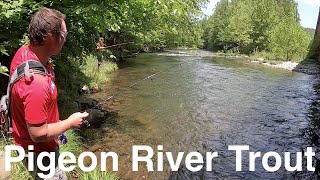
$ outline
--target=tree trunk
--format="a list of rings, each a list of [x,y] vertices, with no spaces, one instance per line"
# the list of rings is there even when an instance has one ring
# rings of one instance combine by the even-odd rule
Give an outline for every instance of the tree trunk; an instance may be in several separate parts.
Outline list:
[[[316,40],[318,39],[316,38],[320,38],[320,6],[319,8],[319,12],[317,24],[314,37],[314,42],[320,42]],[[318,55],[318,61],[320,61],[320,52]],[[316,51],[319,52],[319,50]]]
[[[315,39],[319,34],[320,36],[320,9],[319,7],[319,12],[317,24],[315,34]]]

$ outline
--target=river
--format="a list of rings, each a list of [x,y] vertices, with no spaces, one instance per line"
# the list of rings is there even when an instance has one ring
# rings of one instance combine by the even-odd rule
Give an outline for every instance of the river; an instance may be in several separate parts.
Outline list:
[[[319,95],[317,89],[319,80],[317,76],[267,67],[244,60],[201,56],[202,55],[186,56],[160,56],[156,54],[143,54],[120,65],[119,70],[111,74],[111,80],[103,86],[103,91],[92,96],[101,101],[118,92],[123,90],[130,85],[152,74],[161,72],[121,93],[112,100],[104,104],[104,108],[114,113],[101,128],[94,130],[90,142],[91,147],[99,147],[99,151],[114,151],[120,156],[118,175],[124,179],[294,179],[307,179],[316,177],[314,173],[306,171],[306,162],[303,160],[303,172],[288,172],[282,165],[280,170],[272,173],[265,170],[261,164],[261,159],[256,161],[256,168],[254,172],[249,171],[248,156],[244,152],[242,172],[235,172],[235,151],[228,151],[228,145],[250,145],[250,151],[259,151],[263,154],[270,151],[278,152],[280,156],[284,152],[298,152],[310,147],[317,148],[319,135],[318,129],[319,119]],[[132,145],[149,145],[156,151],[158,145],[163,145],[165,151],[173,152],[175,158],[178,152],[218,152],[219,156],[213,160],[213,170],[208,172],[204,170],[193,174],[182,167],[178,172],[171,172],[167,161],[163,172],[147,172],[145,165],[140,167],[139,172],[132,172]],[[269,163],[274,165],[274,159],[270,158]],[[290,159],[295,164],[294,156]]]

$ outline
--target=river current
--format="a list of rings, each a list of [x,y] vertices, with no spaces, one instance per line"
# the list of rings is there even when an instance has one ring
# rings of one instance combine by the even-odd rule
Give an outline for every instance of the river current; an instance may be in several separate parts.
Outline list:
[[[112,73],[110,81],[104,85],[102,92],[92,96],[101,101],[118,92],[125,90],[111,101],[104,104],[103,108],[108,109],[113,114],[100,129],[90,130],[96,134],[91,137],[90,146],[98,146],[100,151],[113,151],[119,155],[119,176],[125,179],[317,179],[317,173],[306,171],[306,158],[303,158],[303,172],[289,172],[284,168],[283,161],[281,168],[275,172],[267,172],[262,165],[261,158],[257,158],[254,172],[249,171],[249,164],[248,151],[243,153],[242,172],[236,172],[236,160],[234,151],[228,151],[228,145],[250,145],[250,151],[265,153],[275,151],[283,157],[283,152],[292,152],[291,160],[292,166],[295,165],[295,152],[305,152],[306,147],[313,147],[317,155],[313,160],[313,166],[317,164],[319,137],[319,98],[318,89],[319,83],[317,75],[310,75],[267,67],[258,64],[254,64],[245,59],[230,59],[215,57],[195,56],[163,56],[155,54],[143,54],[120,65],[120,69],[116,72]],[[148,172],[143,162],[138,172],[132,172],[132,145],[145,145],[150,146],[156,151],[158,145],[163,145],[165,151],[172,152],[175,158],[178,152],[199,152],[204,155],[208,152],[218,152],[219,156],[213,160],[213,171],[202,170],[193,174],[182,165],[178,172],[172,172],[167,161],[164,162],[164,172]],[[157,72],[157,74],[146,80],[139,83],[131,88],[125,89],[130,85]],[[269,158],[269,164],[274,165],[275,158]],[[153,158],[156,165],[156,158]]]

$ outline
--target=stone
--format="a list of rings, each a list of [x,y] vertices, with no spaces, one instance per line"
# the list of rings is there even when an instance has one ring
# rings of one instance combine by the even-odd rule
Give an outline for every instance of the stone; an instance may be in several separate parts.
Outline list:
[[[87,111],[89,114],[89,115],[86,119],[89,123],[90,124],[89,128],[97,128],[101,127],[102,124],[105,123],[109,115],[110,114],[106,111],[99,109],[93,108],[95,109],[86,109],[86,113]]]
[[[97,100],[93,99],[83,96],[84,97],[81,97],[76,101],[79,105],[81,111],[85,110],[86,109],[96,108],[100,108],[99,103]]]

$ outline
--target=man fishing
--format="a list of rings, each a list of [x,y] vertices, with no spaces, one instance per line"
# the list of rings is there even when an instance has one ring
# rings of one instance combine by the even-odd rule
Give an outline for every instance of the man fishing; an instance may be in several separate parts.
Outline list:
[[[16,53],[12,61],[10,69],[10,76],[12,77],[15,70],[22,64],[30,60],[40,62],[46,70],[47,74],[41,74],[29,72],[29,69],[24,68],[27,73],[33,76],[24,76],[14,84],[11,91],[10,106],[12,120],[13,136],[15,144],[22,147],[27,150],[29,145],[33,145],[34,149],[34,160],[42,152],[54,152],[56,155],[56,165],[59,155],[59,146],[57,137],[66,131],[72,128],[78,128],[83,125],[88,114],[87,112],[82,113],[78,112],[71,115],[65,120],[59,120],[59,112],[57,102],[57,97],[58,93],[54,81],[53,67],[49,60],[51,56],[59,54],[65,42],[68,33],[65,21],[66,16],[57,10],[46,8],[41,8],[33,15],[28,29],[30,44],[22,46]],[[66,175],[56,166],[55,176],[51,179],[66,179]],[[33,176],[36,179],[40,179],[36,173],[43,172],[35,165]],[[48,159],[44,159],[43,163],[45,166],[49,164]],[[25,165],[28,161],[28,157],[25,157]]]
[[[99,71],[101,64],[102,66],[103,60],[103,52],[106,51],[106,46],[104,42],[104,38],[103,37],[99,37],[98,42],[96,44],[96,49],[98,52],[98,57],[97,55],[98,63],[98,71]]]

